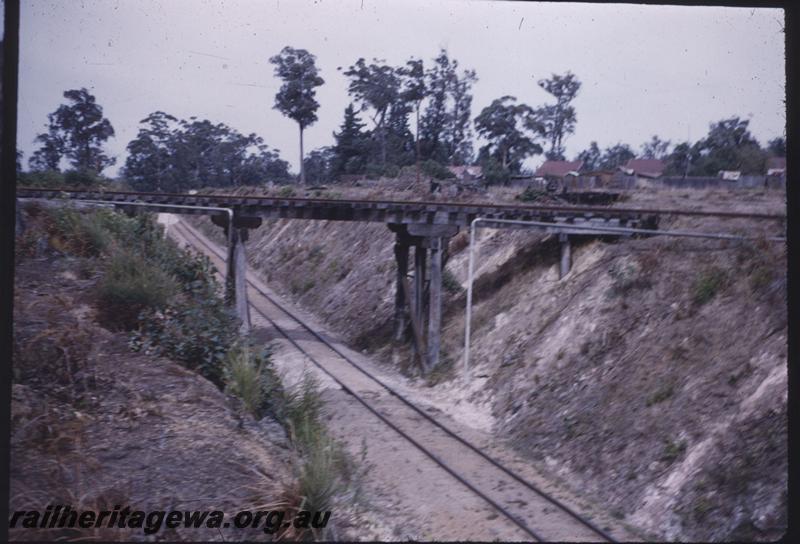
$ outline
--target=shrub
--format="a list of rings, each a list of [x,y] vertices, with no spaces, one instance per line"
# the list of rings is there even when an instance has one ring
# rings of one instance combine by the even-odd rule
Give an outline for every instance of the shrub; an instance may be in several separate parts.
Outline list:
[[[547,197],[548,194],[547,191],[542,190],[531,187],[526,187],[520,194],[515,197],[518,200],[525,202],[534,202],[542,198]]]
[[[60,171],[46,170],[48,171],[25,172],[21,172],[17,174],[18,185],[26,187],[49,188],[57,188],[65,186],[64,176]]]
[[[456,278],[450,270],[444,268],[442,275],[442,285],[446,291],[452,294],[458,294],[464,291],[464,289]]]
[[[673,396],[674,392],[674,386],[672,383],[668,383],[663,385],[650,396],[646,401],[646,406],[650,407],[651,406],[657,404],[666,400]]]
[[[111,237],[93,217],[88,216],[70,208],[49,208],[45,221],[45,228],[50,238],[50,244],[58,250],[81,256],[96,256],[109,248],[111,241]]]
[[[660,460],[671,464],[673,462],[685,453],[687,446],[686,441],[682,440],[676,442],[668,439],[664,441],[664,448]]]
[[[150,309],[164,309],[169,299],[179,290],[173,279],[162,270],[148,262],[138,255],[127,251],[122,251],[112,256],[107,264],[104,276],[99,284],[97,293],[100,307],[100,316],[103,321],[114,328],[133,329],[136,325],[138,316],[142,311]]]
[[[482,163],[484,181],[488,184],[506,184],[510,179],[511,172],[506,168],[504,168],[500,162],[493,158],[489,158]]]
[[[283,198],[291,198],[295,196],[295,189],[291,186],[287,185],[280,188],[278,192],[278,197]]]
[[[64,186],[84,188],[96,187],[102,184],[105,180],[102,176],[95,172],[90,170],[70,170],[64,173]]]
[[[423,173],[435,179],[441,180],[446,179],[452,179],[456,177],[447,167],[436,161],[430,159],[421,163],[420,168]]]
[[[135,332],[131,344],[134,349],[142,349],[148,352],[160,354],[184,363],[189,368],[195,370],[219,387],[224,387],[224,370],[228,348],[238,340],[238,320],[231,309],[227,308],[219,298],[211,297],[205,299],[195,300],[167,309],[163,312],[150,312],[141,316],[139,330]]]
[[[628,259],[622,259],[611,266],[608,272],[611,277],[613,282],[609,291],[611,295],[623,295],[636,288],[645,288],[650,287],[651,283],[648,277],[643,273],[641,265],[636,260]]]
[[[695,280],[691,288],[691,294],[692,302],[696,305],[702,305],[710,301],[725,285],[727,278],[725,271],[717,267],[712,267],[703,271]]]

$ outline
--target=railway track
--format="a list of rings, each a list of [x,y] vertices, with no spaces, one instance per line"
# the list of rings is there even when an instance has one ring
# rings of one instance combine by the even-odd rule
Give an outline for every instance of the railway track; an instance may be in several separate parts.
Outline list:
[[[393,207],[400,209],[423,209],[428,212],[443,211],[462,211],[466,213],[483,210],[495,210],[524,214],[528,212],[539,213],[617,216],[649,215],[662,216],[681,216],[735,218],[784,221],[787,217],[783,214],[750,213],[719,210],[696,210],[573,205],[574,206],[498,204],[486,202],[410,201],[355,199],[337,199],[231,195],[213,194],[194,194],[82,190],[72,188],[58,189],[44,189],[20,187],[16,190],[18,197],[31,198],[57,198],[65,196],[76,199],[111,200],[121,205],[126,201],[134,201],[191,205],[213,205],[223,207],[238,207],[269,206],[278,203],[287,207],[311,206],[332,207],[347,205],[355,208],[378,209]]]
[[[439,421],[404,395],[364,367],[282,304],[248,277],[250,307],[295,348],[364,408],[448,474],[517,528],[520,537],[537,541],[617,541],[608,528],[603,528],[499,460],[486,453],[483,449]],[[183,221],[170,226],[185,240],[195,247],[201,247],[221,269],[226,255]],[[377,406],[363,391],[365,380],[387,392],[392,406]],[[291,330],[298,327],[306,332],[305,338],[313,338],[313,346],[305,339],[302,346]],[[361,379],[353,379],[354,371]]]

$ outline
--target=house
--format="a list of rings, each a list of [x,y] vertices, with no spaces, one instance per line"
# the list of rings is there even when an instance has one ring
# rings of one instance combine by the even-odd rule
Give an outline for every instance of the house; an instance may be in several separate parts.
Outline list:
[[[781,176],[785,175],[786,171],[786,157],[771,157],[767,159],[766,165],[767,171],[767,176]]]
[[[480,179],[483,177],[482,167],[478,166],[468,166],[447,166],[448,170],[460,181],[470,181]]]
[[[719,171],[718,177],[723,180],[730,181],[738,181],[741,176],[741,171]]]
[[[583,167],[583,160],[567,161],[558,161],[546,160],[536,171],[534,175],[535,177],[546,178],[557,178],[562,179],[568,176],[573,176],[577,177],[581,168]]]
[[[625,165],[621,167],[622,171],[628,175],[636,175],[634,176],[654,179],[662,176],[666,166],[663,161],[656,159],[630,159]]]

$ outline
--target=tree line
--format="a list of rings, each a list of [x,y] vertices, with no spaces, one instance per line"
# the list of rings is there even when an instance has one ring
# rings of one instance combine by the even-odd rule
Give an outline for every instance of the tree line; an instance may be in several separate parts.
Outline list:
[[[338,68],[348,80],[349,99],[340,128],[332,134],[334,144],[304,153],[303,132],[317,121],[316,89],[324,84],[313,53],[287,46],[269,60],[282,84],[274,98],[274,108],[297,123],[299,131],[300,182],[327,183],[349,175],[373,177],[395,177],[402,171],[438,178],[451,176],[446,166],[482,165],[486,183],[501,183],[516,175],[525,174],[524,161],[538,154],[550,160],[565,160],[565,141],[575,130],[578,118],[573,104],[582,84],[571,71],[536,82],[552,99],[534,108],[509,95],[497,98],[472,118],[472,87],[478,80],[475,70],[465,69],[443,49],[429,63],[412,57],[398,67],[381,60],[360,58],[346,69]],[[179,119],[159,110],[142,119],[137,136],[127,146],[128,154],[120,176],[134,189],[152,191],[181,191],[201,186],[224,187],[271,182],[288,183],[294,179],[287,162],[257,134],[244,135],[224,124],[196,118]],[[93,95],[85,89],[65,91],[66,102],[48,116],[47,130],[35,137],[39,147],[28,160],[31,171],[40,174],[56,174],[65,159],[72,167],[67,173],[73,181],[91,181],[115,161],[103,151],[103,145],[115,132]],[[711,124],[708,135],[695,143],[681,142],[674,146],[656,136],[641,146],[640,157],[664,159],[669,174],[714,175],[720,170],[741,170],[745,173],[762,173],[767,156],[786,154],[783,138],[772,140],[764,150],[749,132],[748,121],[735,117]],[[595,141],[575,157],[584,162],[584,170],[613,169],[638,155],[631,147],[620,142],[601,151]],[[485,143],[476,151],[474,146],[476,135]]]
[[[628,144],[618,143],[601,151],[596,141],[592,141],[589,147],[576,155],[575,159],[583,161],[583,171],[613,170],[634,158],[655,159],[663,161],[665,167],[664,174],[672,176],[717,176],[720,171],[731,170],[753,175],[764,174],[766,170],[766,162],[769,157],[786,157],[786,144],[783,136],[771,139],[763,149],[749,131],[749,120],[734,117],[711,123],[707,135],[693,143],[685,141],[672,145],[671,141],[662,139],[655,135],[641,145],[638,155]]]

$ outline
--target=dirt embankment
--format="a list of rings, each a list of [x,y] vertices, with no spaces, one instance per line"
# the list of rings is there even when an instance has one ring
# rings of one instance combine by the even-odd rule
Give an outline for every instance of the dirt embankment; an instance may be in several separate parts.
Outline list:
[[[775,243],[662,238],[611,240],[577,239],[573,247],[573,270],[561,281],[557,274],[558,247],[554,238],[533,232],[483,231],[479,235],[473,325],[473,380],[465,385],[459,373],[446,368],[462,358],[464,292],[452,284],[445,300],[443,343],[445,370],[437,374],[434,388],[419,385],[455,417],[467,402],[476,425],[488,421],[498,435],[575,489],[601,500],[619,517],[660,539],[771,539],[780,535],[786,524],[787,466],[786,391],[786,265],[784,248]],[[387,364],[399,364],[390,342],[394,287],[393,236],[384,225],[282,220],[266,222],[248,241],[249,259],[275,289],[322,318],[356,348],[370,351]],[[676,192],[635,194],[624,206],[726,210],[784,213],[783,197],[771,193]],[[779,235],[783,226],[758,221],[664,218],[660,227],[762,235]],[[466,275],[466,242],[462,233],[451,241],[450,275],[463,285]],[[217,229],[207,223],[204,229],[213,235]]]
[[[146,512],[166,510],[224,511],[227,519],[241,510],[267,505],[280,499],[283,486],[293,480],[292,455],[283,428],[267,419],[256,422],[235,398],[228,396],[203,377],[168,359],[130,352],[127,333],[112,332],[98,324],[93,287],[97,280],[96,268],[89,260],[65,256],[49,248],[45,238],[36,245],[35,255],[18,259],[14,297],[15,349],[11,431],[10,510],[44,510],[49,505],[69,505],[76,510],[110,510],[119,505]],[[270,539],[261,529],[163,529],[149,536],[140,529],[11,529],[12,540],[47,540],[85,538],[101,540],[213,540]]]

